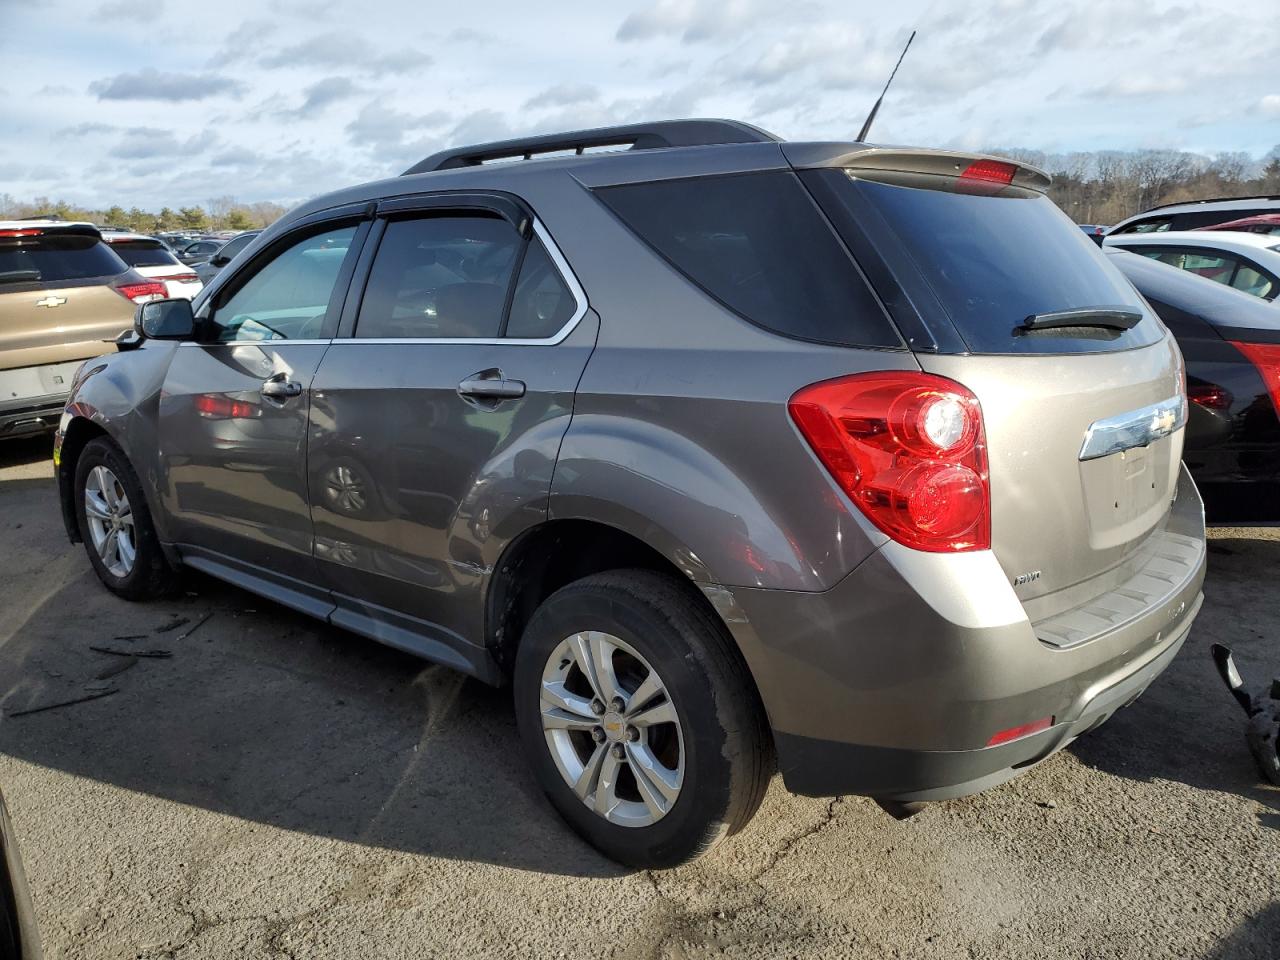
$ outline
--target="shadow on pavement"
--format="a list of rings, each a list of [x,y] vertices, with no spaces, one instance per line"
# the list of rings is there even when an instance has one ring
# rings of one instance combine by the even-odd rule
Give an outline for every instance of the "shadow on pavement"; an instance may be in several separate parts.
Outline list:
[[[36,463],[42,460],[49,461],[49,475],[52,476],[53,469],[51,459],[53,440],[52,434],[41,434],[36,436],[11,440],[0,440],[0,468]]]
[[[1205,960],[1273,960],[1280,944],[1280,904],[1273,903],[1249,918],[1205,956]]]
[[[1280,589],[1260,589],[1260,585],[1280,583],[1280,540],[1226,536],[1211,539],[1205,603],[1185,645],[1169,669],[1135,702],[1069,748],[1082,762],[1112,774],[1147,781],[1157,778],[1182,782],[1197,788],[1233,793],[1257,802],[1272,811],[1259,814],[1260,823],[1273,827],[1280,826],[1280,789],[1264,783],[1244,739],[1245,715],[1229,695],[1210,659],[1209,648],[1214,641],[1231,647],[1247,683],[1261,684],[1280,674],[1280,639],[1266,628],[1280,621]]]
[[[387,848],[577,876],[618,876],[624,871],[605,861],[564,826],[526,772],[507,691],[488,688],[461,675],[332,628],[201,576],[188,579],[197,596],[151,604],[125,604],[101,589],[82,555],[65,558],[69,582],[0,628],[0,700],[6,712],[83,695],[87,686],[116,686],[119,692],[97,700],[26,716],[0,718],[0,751],[31,763],[285,829]],[[87,649],[101,645],[169,650],[171,659],[139,659],[125,671],[103,681],[94,678],[123,660]],[[215,615],[187,638],[183,635],[209,610]],[[154,632],[178,617],[190,622],[169,632]]]

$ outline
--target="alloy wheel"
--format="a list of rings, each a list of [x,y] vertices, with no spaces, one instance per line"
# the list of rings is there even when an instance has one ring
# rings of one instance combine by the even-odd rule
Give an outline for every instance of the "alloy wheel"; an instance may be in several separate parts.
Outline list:
[[[563,779],[586,806],[611,823],[629,827],[650,826],[669,813],[679,797],[685,774],[684,734],[675,705],[660,676],[635,649],[614,635],[598,631],[584,631],[565,638],[554,648],[543,669],[540,694],[541,721],[547,746]]]
[[[104,566],[113,576],[124,578],[134,569],[137,553],[137,541],[132,509],[124,489],[116,475],[107,466],[99,465],[90,470],[85,482],[84,508],[93,545]]]

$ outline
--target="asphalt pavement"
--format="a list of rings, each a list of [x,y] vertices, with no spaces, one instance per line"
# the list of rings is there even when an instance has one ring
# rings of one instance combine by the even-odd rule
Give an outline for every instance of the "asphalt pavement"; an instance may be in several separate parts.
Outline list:
[[[791,798],[776,780],[752,826],[697,864],[666,873],[629,872],[600,858],[561,823],[526,774],[507,694],[316,622],[233,588],[193,575],[185,597],[152,604],[127,604],[101,589],[80,547],[68,544],[58,514],[46,439],[0,444],[0,779],[23,849],[41,928],[50,958],[595,958],[809,957],[924,958],[1258,958],[1280,957],[1280,790],[1260,785],[1244,743],[1242,718],[1208,661],[1211,641],[1229,643],[1251,681],[1280,674],[1280,529],[1214,530],[1205,606],[1178,660],[1135,705],[1028,775],[983,795],[933,806],[909,821],[895,822],[868,800]],[[98,698],[20,717],[12,713],[92,694]],[[93,645],[169,654],[131,658],[95,651]]]

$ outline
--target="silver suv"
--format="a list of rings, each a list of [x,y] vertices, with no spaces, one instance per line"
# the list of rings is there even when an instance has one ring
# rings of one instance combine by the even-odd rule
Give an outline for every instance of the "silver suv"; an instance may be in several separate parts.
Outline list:
[[[675,121],[468,147],[427,158],[404,175],[310,200],[259,236],[194,299],[147,304],[118,352],[80,370],[56,442],[66,528],[111,591],[137,601],[168,592],[180,566],[200,570],[347,629],[514,690],[517,724],[536,778],[564,819],[608,856],[632,865],[666,868],[695,856],[752,818],[776,764],[789,790],[810,795],[867,794],[894,812],[994,786],[1041,761],[1137,697],[1176,655],[1200,606],[1205,554],[1201,500],[1180,461],[1186,405],[1180,356],[1170,335],[1102,252],[1044,197],[1045,174],[998,159],[852,143],[791,143],[737,122]]]

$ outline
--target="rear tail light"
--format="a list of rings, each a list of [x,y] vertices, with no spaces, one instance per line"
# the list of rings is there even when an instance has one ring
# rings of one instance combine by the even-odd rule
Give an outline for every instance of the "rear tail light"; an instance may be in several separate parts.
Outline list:
[[[255,404],[241,400],[235,400],[222,394],[199,394],[194,399],[194,405],[197,412],[201,417],[208,419],[250,419],[260,416],[260,408]]]
[[[987,549],[990,545],[990,493],[982,412],[976,397],[964,386],[946,378],[918,372],[874,372],[820,382],[799,390],[790,400],[789,411],[801,433],[844,492],[879,529],[906,546],[930,552],[955,552]]]
[[[1255,367],[1263,379],[1278,417],[1280,415],[1280,344],[1262,344],[1230,341]]]
[[[124,283],[118,284],[113,287],[119,294],[135,303],[141,304],[157,298],[164,299],[167,295],[167,290],[163,283],[156,281],[145,281],[147,282]]]

